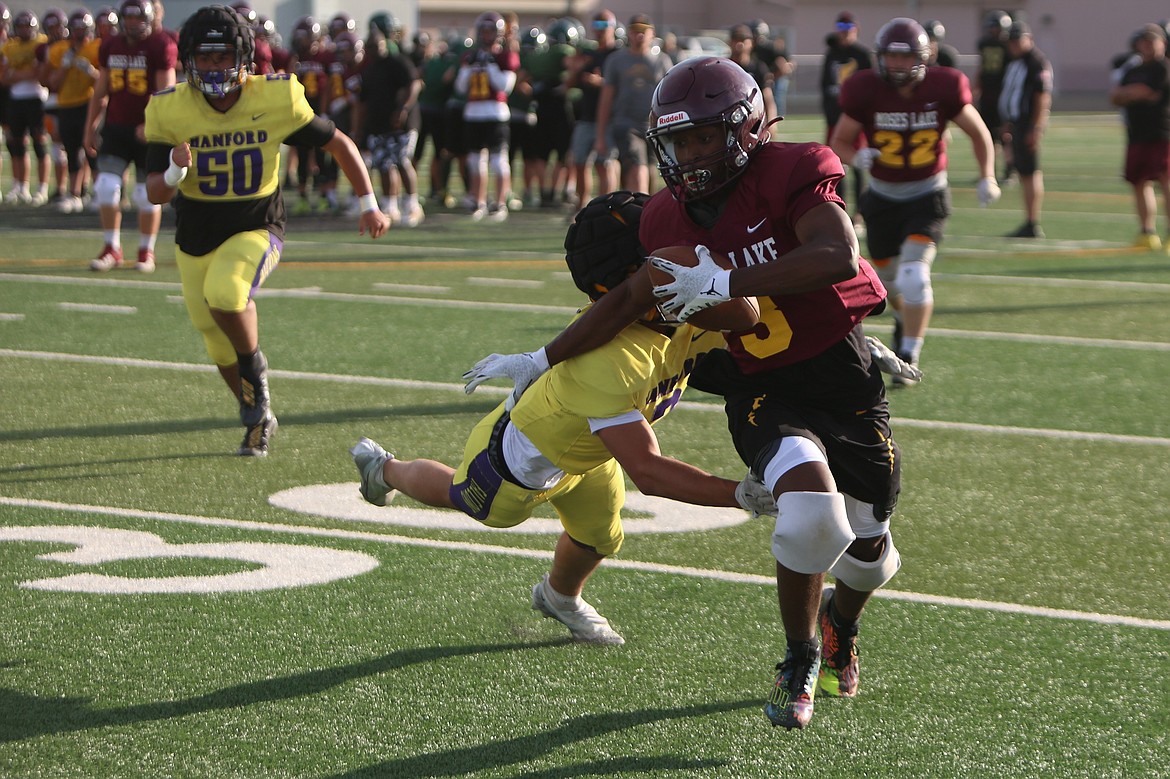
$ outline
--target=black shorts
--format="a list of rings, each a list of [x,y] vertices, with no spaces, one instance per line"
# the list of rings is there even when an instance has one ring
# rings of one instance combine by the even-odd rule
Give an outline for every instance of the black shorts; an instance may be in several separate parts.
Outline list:
[[[947,218],[951,212],[951,197],[948,189],[939,190],[921,198],[909,201],[890,200],[875,193],[870,189],[863,195],[859,209],[866,222],[868,255],[871,260],[877,263],[899,256],[902,244],[910,235],[926,235],[936,244],[941,243]]]
[[[25,139],[31,136],[40,142],[40,138],[44,133],[44,119],[45,113],[44,102],[36,98],[22,99],[10,98],[8,104],[7,120],[10,133],[10,142],[20,143],[20,148],[25,148],[24,143]]]
[[[132,162],[135,166],[139,182],[145,183],[146,173],[147,144],[138,140],[136,136],[136,127],[128,125],[112,125],[107,123],[102,129],[98,158],[98,170],[120,176]]]
[[[486,149],[490,153],[507,153],[510,140],[510,122],[486,121],[464,121],[464,132],[465,148],[469,154]]]
[[[848,337],[820,355],[797,364],[759,374],[743,375],[727,351],[711,351],[697,368],[690,381],[695,388],[723,395],[730,434],[740,458],[759,476],[774,453],[778,439],[798,435],[811,440],[824,451],[839,491],[863,502],[872,504],[877,521],[886,521],[894,511],[900,489],[900,451],[891,434],[888,407],[881,374],[871,361],[860,324]]]
[[[1027,126],[1015,125],[1012,130],[1011,145],[1013,155],[1012,162],[1017,172],[1022,176],[1029,176],[1040,170],[1037,149],[1028,146],[1026,142]]]

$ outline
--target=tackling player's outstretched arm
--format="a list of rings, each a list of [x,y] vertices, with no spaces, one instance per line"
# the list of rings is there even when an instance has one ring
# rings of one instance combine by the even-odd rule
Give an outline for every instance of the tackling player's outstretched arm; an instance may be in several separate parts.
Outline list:
[[[762,514],[777,515],[774,498],[763,484],[749,473],[742,482],[737,482],[710,474],[692,465],[663,455],[651,425],[643,418],[635,421],[603,428],[596,433],[606,447],[642,494],[664,497],[696,505],[739,507],[751,511],[755,517]]]

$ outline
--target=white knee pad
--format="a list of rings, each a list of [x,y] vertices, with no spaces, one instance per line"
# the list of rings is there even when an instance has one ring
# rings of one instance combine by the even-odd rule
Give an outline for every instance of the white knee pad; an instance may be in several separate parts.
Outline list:
[[[895,285],[906,303],[912,305],[925,305],[933,302],[933,293],[931,281],[931,267],[938,250],[934,243],[911,239],[907,239],[901,246],[901,253],[897,271]]]
[[[506,179],[510,177],[510,168],[507,156],[499,152],[492,152],[489,157],[490,167],[491,171],[497,175],[501,179]]]
[[[851,588],[860,592],[872,592],[884,586],[900,569],[901,562],[899,553],[893,543],[891,534],[887,531],[885,535],[885,545],[880,557],[873,562],[860,560],[847,553],[842,554],[830,570],[834,577]]]
[[[148,198],[146,184],[137,184],[133,191],[133,201],[135,206],[142,212],[149,212],[161,210],[161,206],[153,203]]]
[[[100,206],[117,206],[120,202],[122,182],[121,175],[105,172],[100,172],[97,177],[93,186],[95,198]]]
[[[829,570],[836,564],[855,537],[849,525],[845,507],[844,496],[839,493],[802,492],[785,492],[777,500],[778,515],[772,541],[772,550],[777,561],[790,570],[803,574],[818,574]]]

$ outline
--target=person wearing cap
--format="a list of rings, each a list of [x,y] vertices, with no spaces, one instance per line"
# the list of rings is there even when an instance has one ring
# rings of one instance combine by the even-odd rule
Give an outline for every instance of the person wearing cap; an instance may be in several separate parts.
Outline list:
[[[1134,243],[1134,247],[1157,251],[1163,246],[1156,229],[1157,206],[1153,183],[1158,182],[1170,223],[1170,62],[1166,57],[1166,34],[1157,24],[1149,23],[1138,29],[1133,44],[1141,61],[1126,71],[1110,93],[1111,104],[1123,108],[1126,120],[1127,142],[1124,177],[1133,189],[1140,231]]]
[[[589,201],[593,185],[592,173],[596,173],[599,194],[616,190],[616,162],[611,158],[608,148],[603,152],[597,150],[597,118],[601,94],[604,84],[603,69],[605,61],[616,49],[617,18],[611,10],[601,9],[594,16],[591,23],[591,35],[597,46],[590,48],[582,47],[576,56],[570,59],[565,83],[567,88],[580,90],[581,96],[576,105],[575,121],[570,142],[570,155],[575,168],[576,206],[581,209]]]
[[[750,74],[761,90],[765,111],[766,120],[770,122],[778,116],[774,96],[773,72],[769,66],[754,56],[755,38],[748,24],[736,24],[729,29],[729,39],[731,50],[729,58]]]
[[[1025,223],[1006,237],[1029,238],[1043,238],[1044,234],[1039,224],[1039,219],[1043,195],[1043,177],[1039,165],[1039,144],[1047,125],[1051,106],[1053,71],[1047,58],[1034,44],[1029,26],[1024,21],[1014,21],[1009,29],[1007,46],[1012,59],[1005,71],[1003,89],[999,103],[999,110],[1004,123],[1004,143],[1011,146],[1014,163],[1019,174],[1025,211]]]
[[[653,91],[673,64],[668,55],[653,49],[654,25],[647,14],[632,15],[627,26],[628,45],[616,51],[606,60],[603,69],[604,84],[598,106],[595,149],[599,156],[605,156],[615,149],[621,169],[620,187],[626,191],[646,192],[650,190],[648,152],[645,136]]]
[[[841,85],[857,71],[873,68],[872,52],[858,41],[859,27],[852,13],[846,11],[837,16],[834,32],[826,38],[827,48],[823,62],[821,79],[822,107],[827,125],[825,143],[829,143],[842,112],[839,100]],[[852,180],[853,196],[851,206],[854,226],[860,235],[864,234],[864,224],[857,210],[863,188],[864,175],[855,169],[848,174]],[[857,149],[861,149],[865,139],[859,135]],[[842,179],[837,181],[838,194],[842,192]]]

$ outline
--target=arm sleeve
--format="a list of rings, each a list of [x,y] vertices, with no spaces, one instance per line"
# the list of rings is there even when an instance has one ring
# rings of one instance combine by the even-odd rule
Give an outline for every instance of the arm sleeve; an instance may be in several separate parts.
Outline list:
[[[164,172],[169,168],[170,162],[170,155],[172,148],[169,144],[154,142],[150,142],[147,146],[147,173],[160,173]]]
[[[335,131],[335,124],[331,119],[315,116],[308,123],[287,137],[284,141],[291,146],[304,146],[321,147],[330,141]]]

